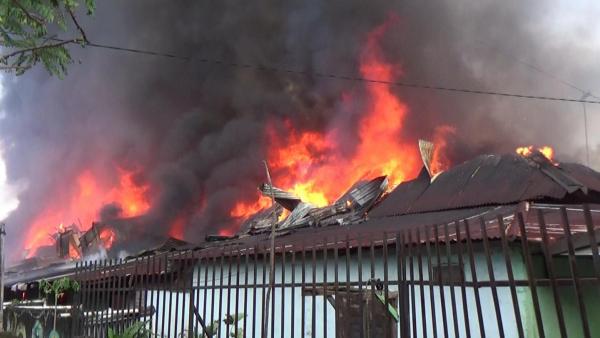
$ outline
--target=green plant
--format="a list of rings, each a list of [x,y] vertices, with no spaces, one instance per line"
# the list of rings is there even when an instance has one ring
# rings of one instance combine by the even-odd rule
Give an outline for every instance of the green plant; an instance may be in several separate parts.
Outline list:
[[[41,280],[39,284],[40,290],[46,295],[54,294],[54,310],[53,331],[57,330],[56,329],[57,311],[57,304],[59,296],[64,293],[71,290],[75,292],[79,291],[80,287],[79,283],[76,281],[66,277],[50,282],[46,280]]]
[[[111,328],[108,329],[108,338],[137,338],[146,337],[152,332],[146,328],[147,322],[136,322],[127,328],[121,333],[117,333]]]
[[[179,334],[179,337],[186,338],[201,338],[212,337],[217,336],[220,324],[220,320],[216,320],[206,326],[206,331],[204,335],[202,332],[197,332],[195,333],[191,330]],[[245,318],[245,314],[240,313],[233,315],[227,315],[225,319],[223,319],[223,323],[230,326],[229,336],[233,338],[239,338],[244,336],[243,328],[239,327],[236,331],[235,327],[235,323]]]
[[[88,41],[84,31],[77,20],[75,12],[80,7],[84,7],[88,15],[92,15],[95,8],[95,0],[0,0],[0,46],[6,53],[0,57],[0,69],[8,71],[14,71],[18,76],[38,63],[42,64],[51,74],[61,77],[66,73],[66,66],[72,62],[71,56],[66,46],[72,44],[86,45]],[[65,39],[59,39],[55,34],[60,31],[67,32],[70,28],[77,31],[79,35]]]

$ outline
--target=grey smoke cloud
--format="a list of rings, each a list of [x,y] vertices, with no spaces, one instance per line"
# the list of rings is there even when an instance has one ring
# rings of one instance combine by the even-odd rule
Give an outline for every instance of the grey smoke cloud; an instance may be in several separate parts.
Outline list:
[[[365,84],[267,72],[90,48],[73,50],[80,63],[73,64],[65,81],[50,77],[42,70],[35,70],[17,79],[5,80],[4,119],[0,120],[0,139],[14,145],[5,151],[10,181],[28,181],[28,189],[20,195],[20,205],[7,221],[13,233],[22,232],[50,198],[62,198],[59,191],[69,191],[75,177],[84,167],[114,175],[114,165],[143,169],[141,179],[151,183],[152,210],[143,219],[150,231],[166,235],[170,221],[183,214],[189,220],[184,234],[189,241],[198,241],[203,235],[231,225],[229,211],[237,199],[251,199],[264,176],[261,164],[267,145],[262,131],[270,120],[290,119],[299,130],[324,130],[333,125],[345,127],[347,144],[353,144]],[[93,42],[165,52],[194,57],[349,75],[357,73],[359,57],[367,33],[394,13],[400,19],[381,40],[387,59],[403,68],[402,81],[556,96],[579,97],[576,91],[515,61],[512,55],[586,88],[598,88],[600,71],[585,41],[593,41],[585,23],[592,24],[600,6],[593,4],[563,11],[579,13],[579,24],[560,37],[561,9],[546,1],[436,1],[392,4],[388,1],[287,1],[219,2],[111,1],[100,1],[96,17],[84,20],[88,36]],[[435,127],[447,123],[458,130],[451,140],[448,156],[457,163],[483,152],[508,152],[522,144],[551,144],[565,160],[582,160],[581,105],[393,88],[397,95],[408,105],[410,111],[402,139],[430,138]],[[343,92],[355,95],[356,106],[350,110],[339,102]],[[589,107],[590,126],[600,125],[597,107]],[[107,206],[99,217],[111,218],[118,214],[118,208]],[[596,135],[592,144],[600,142]]]

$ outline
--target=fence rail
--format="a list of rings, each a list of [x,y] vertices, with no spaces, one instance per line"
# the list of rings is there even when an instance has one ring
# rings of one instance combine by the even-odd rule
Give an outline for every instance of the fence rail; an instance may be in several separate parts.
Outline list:
[[[330,237],[306,236],[302,242],[289,242],[284,235],[276,240],[276,251],[271,252],[266,244],[224,246],[158,254],[126,260],[87,261],[79,264],[75,277],[81,285],[74,308],[74,336],[106,337],[108,328],[119,332],[135,325],[146,327],[149,337],[484,337],[600,337],[600,324],[589,320],[600,313],[600,261],[598,253],[598,228],[594,224],[600,214],[586,206],[574,207],[533,207],[510,214],[486,215],[430,226],[399,227],[390,231],[358,231],[341,227],[337,234]],[[269,284],[270,254],[275,255],[275,283]]]

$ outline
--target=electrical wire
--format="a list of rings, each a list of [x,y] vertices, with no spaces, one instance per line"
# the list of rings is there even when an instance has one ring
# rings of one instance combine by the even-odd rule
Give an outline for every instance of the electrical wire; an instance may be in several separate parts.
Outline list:
[[[375,84],[381,84],[409,88],[427,90],[442,91],[452,93],[459,93],[496,96],[501,97],[509,97],[523,99],[542,100],[546,101],[591,104],[600,104],[600,100],[592,100],[563,97],[532,95],[519,93],[461,88],[437,85],[414,83],[374,79],[357,76],[342,75],[333,73],[314,72],[288,68],[234,62],[222,60],[178,55],[170,53],[166,53],[141,49],[128,48],[117,46],[90,42],[85,46],[138,54],[176,59],[188,62],[196,62],[236,68],[249,69],[267,72],[289,74],[310,77],[314,77],[355,82],[359,82]],[[65,40],[55,38],[51,40],[61,41]]]

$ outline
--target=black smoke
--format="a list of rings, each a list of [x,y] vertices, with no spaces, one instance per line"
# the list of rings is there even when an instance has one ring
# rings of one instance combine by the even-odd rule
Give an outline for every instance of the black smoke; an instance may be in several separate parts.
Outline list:
[[[198,242],[203,235],[231,225],[229,212],[235,201],[255,197],[257,184],[265,180],[261,162],[268,145],[263,133],[267,122],[289,120],[300,130],[325,130],[334,123],[343,125],[350,141],[355,135],[364,83],[311,76],[311,72],[357,75],[359,58],[367,33],[395,14],[399,19],[383,37],[382,43],[387,59],[403,69],[402,81],[474,89],[507,91],[539,95],[578,97],[581,93],[523,64],[530,63],[576,82],[583,88],[592,87],[600,69],[570,59],[569,42],[544,35],[544,13],[553,12],[548,1],[427,1],[423,2],[357,1],[186,1],[99,1],[96,16],[82,21],[91,42],[190,56],[191,61],[89,47],[72,49],[76,60],[64,81],[50,76],[41,68],[17,78],[5,74],[4,119],[0,121],[0,138],[9,146],[6,153],[10,180],[27,180],[28,188],[20,197],[21,205],[7,221],[13,232],[21,233],[47,200],[66,190],[84,165],[113,176],[115,165],[141,170],[140,179],[152,183],[152,210],[144,219],[150,231],[166,235],[170,222],[184,214],[187,221],[185,239]],[[398,87],[393,90],[408,105],[410,112],[402,139],[416,142],[418,138],[431,138],[434,128],[443,124],[456,127],[447,155],[456,163],[484,152],[509,152],[521,144],[550,144],[566,156],[581,147],[580,105],[423,90]],[[201,59],[269,66],[306,71],[306,76],[205,62]],[[342,93],[357,94],[355,110],[340,109]],[[104,208],[99,216],[107,219],[119,217],[119,206],[111,205]]]

